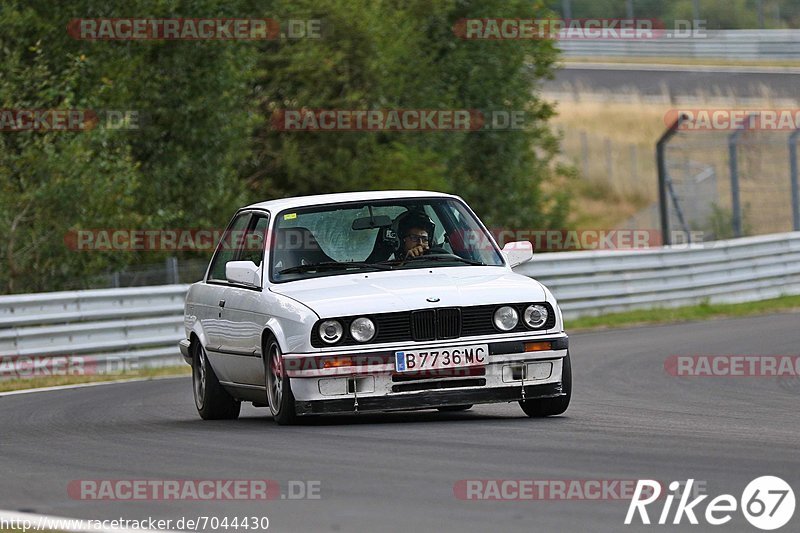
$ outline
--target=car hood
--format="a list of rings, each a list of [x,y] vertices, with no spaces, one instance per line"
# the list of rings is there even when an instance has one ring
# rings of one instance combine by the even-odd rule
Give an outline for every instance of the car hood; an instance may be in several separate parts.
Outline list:
[[[370,314],[435,307],[464,306],[512,302],[545,301],[545,293],[541,285],[533,279],[512,272],[504,267],[490,267],[468,266],[464,267],[441,267],[327,276],[272,285],[270,290],[303,303],[323,318],[361,314]]]

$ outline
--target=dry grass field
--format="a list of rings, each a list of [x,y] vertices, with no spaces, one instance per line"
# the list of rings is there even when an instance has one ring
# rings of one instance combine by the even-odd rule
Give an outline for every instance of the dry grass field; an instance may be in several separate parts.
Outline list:
[[[552,122],[562,138],[562,158],[577,168],[579,177],[569,225],[575,229],[629,227],[633,216],[652,209],[658,198],[655,144],[667,127],[665,116],[670,110],[707,108],[744,109],[786,109],[787,102],[777,102],[766,97],[761,101],[744,103],[700,95],[685,104],[676,105],[666,101],[630,94],[625,97],[572,92],[574,93],[545,96],[556,103],[557,115]],[[787,131],[746,133],[742,137],[739,160],[741,192],[747,233],[760,233],[791,230],[791,207],[787,200],[789,193]],[[667,153],[672,175],[679,179],[707,170],[713,173],[719,208],[730,210],[730,181],[727,139],[731,131],[707,132],[681,132],[673,138]],[[641,225],[647,217],[637,219]]]

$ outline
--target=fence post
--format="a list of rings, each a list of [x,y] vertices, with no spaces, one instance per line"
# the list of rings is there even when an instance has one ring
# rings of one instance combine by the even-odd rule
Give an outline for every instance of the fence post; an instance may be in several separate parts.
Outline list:
[[[168,284],[179,284],[178,268],[178,264],[177,257],[173,256],[166,259],[167,281]]]
[[[562,0],[562,8],[563,14],[562,14],[564,19],[571,19],[572,17],[571,6],[571,0]]]
[[[656,144],[656,153],[658,176],[660,217],[662,236],[662,245],[671,245],[671,236],[669,222],[668,206],[667,173],[665,155],[666,146],[669,141],[676,132],[681,122],[687,118],[686,115],[681,114],[668,128],[662,135]]]
[[[800,129],[796,129],[789,137],[789,147],[790,169],[793,227],[793,231],[800,231],[800,188],[798,185],[798,171],[797,146],[798,136],[800,136]]]
[[[731,186],[732,204],[732,220],[734,235],[737,238],[742,236],[742,216],[740,198],[738,166],[738,144],[740,136],[748,127],[750,120],[756,114],[749,114],[747,120],[741,128],[729,135],[728,139],[729,151],[729,166]]]

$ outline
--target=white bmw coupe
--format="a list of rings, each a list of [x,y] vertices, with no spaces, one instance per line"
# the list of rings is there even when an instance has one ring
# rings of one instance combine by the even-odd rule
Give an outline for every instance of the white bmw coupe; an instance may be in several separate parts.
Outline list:
[[[203,419],[237,419],[242,401],[269,408],[278,424],[291,424],[298,416],[425,409],[457,411],[482,403],[518,402],[527,416],[538,417],[563,414],[571,397],[571,366],[561,313],[551,292],[537,281],[511,270],[534,256],[530,242],[508,243],[502,250],[472,210],[458,196],[422,191],[376,191],[277,199],[239,209],[217,247],[203,280],[191,285],[185,304],[185,339],[180,342],[181,353],[193,369],[194,400]]]

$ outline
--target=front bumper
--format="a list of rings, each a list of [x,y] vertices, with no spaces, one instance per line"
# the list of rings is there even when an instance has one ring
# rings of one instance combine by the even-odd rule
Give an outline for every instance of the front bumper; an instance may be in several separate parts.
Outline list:
[[[563,361],[568,352],[568,338],[563,335],[508,341],[488,341],[489,355],[486,365],[419,372],[399,372],[395,370],[393,351],[380,353],[352,352],[320,355],[288,354],[284,356],[298,415],[390,411],[424,409],[446,406],[506,402],[563,396],[562,373]],[[324,360],[339,357],[352,358],[353,364],[344,368],[328,368],[323,365]],[[525,342],[550,342],[551,349],[525,352]],[[434,348],[445,348],[447,343],[438,343]]]
[[[521,386],[486,388],[479,390],[471,389],[440,391],[427,391],[419,393],[394,396],[371,396],[332,400],[295,401],[297,415],[366,412],[379,412],[427,409],[446,406],[493,403],[504,403],[526,399],[551,398],[563,395],[561,382],[539,385],[525,385],[523,394]]]

